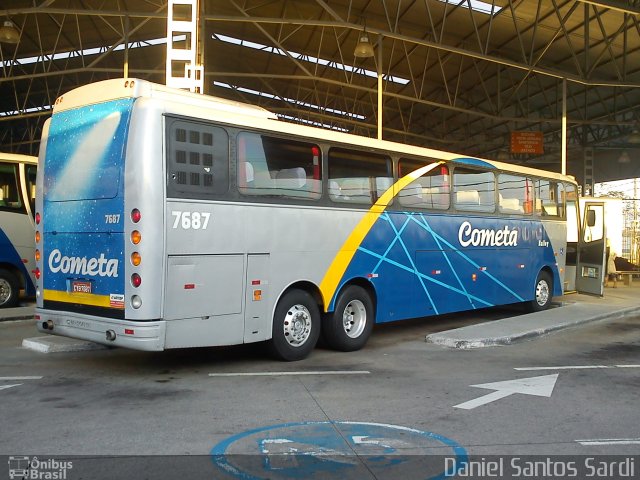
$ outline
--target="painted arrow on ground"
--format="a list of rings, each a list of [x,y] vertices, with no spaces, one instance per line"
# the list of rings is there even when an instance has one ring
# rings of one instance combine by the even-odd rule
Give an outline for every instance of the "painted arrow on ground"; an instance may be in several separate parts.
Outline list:
[[[0,390],[8,389],[9,388],[22,385],[23,384],[13,384],[11,385],[0,385]]]
[[[550,397],[552,393],[559,374],[553,374],[506,381],[473,385],[471,387],[487,389],[496,391],[483,396],[454,406],[454,408],[460,408],[469,410],[517,393],[521,394],[545,397]]]

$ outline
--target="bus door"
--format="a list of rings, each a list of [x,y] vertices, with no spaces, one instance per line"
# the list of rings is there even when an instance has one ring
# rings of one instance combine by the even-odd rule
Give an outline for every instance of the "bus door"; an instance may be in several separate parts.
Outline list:
[[[605,272],[606,252],[605,246],[606,237],[604,217],[604,202],[585,202],[581,232],[578,244],[577,268],[576,277],[576,288],[578,292],[602,296]]]

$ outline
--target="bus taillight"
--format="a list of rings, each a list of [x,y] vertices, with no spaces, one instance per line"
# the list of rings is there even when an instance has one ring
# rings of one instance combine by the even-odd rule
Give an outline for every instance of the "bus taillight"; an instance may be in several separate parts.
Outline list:
[[[140,286],[142,281],[140,275],[136,273],[133,273],[131,277],[131,284],[136,288]]]
[[[141,235],[139,231],[135,230],[131,233],[131,240],[134,245],[136,245],[140,243],[141,239]]]
[[[131,255],[131,262],[133,266],[139,266],[141,262],[141,255],[137,252],[133,252]]]
[[[36,225],[39,225],[41,220],[41,217],[39,212],[36,212],[35,217],[35,221]]]
[[[35,278],[39,280],[41,275],[39,268],[37,268],[34,270],[33,271]]]
[[[133,223],[138,223],[141,219],[141,212],[136,208],[131,211],[131,219]]]

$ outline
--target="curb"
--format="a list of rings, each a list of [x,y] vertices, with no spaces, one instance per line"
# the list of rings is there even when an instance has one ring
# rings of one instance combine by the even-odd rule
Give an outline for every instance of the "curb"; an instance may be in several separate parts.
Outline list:
[[[25,320],[33,320],[35,315],[31,314],[29,315],[19,315],[4,317],[0,317],[0,322],[8,321]]]
[[[517,342],[524,341],[573,327],[588,323],[607,319],[610,320],[627,316],[636,313],[640,311],[640,306],[634,306],[608,313],[599,314],[589,318],[576,320],[569,322],[548,326],[504,336],[466,339],[461,335],[456,338],[451,335],[455,330],[451,330],[428,335],[424,338],[426,342],[451,348],[460,349],[473,349],[497,346],[506,346]],[[475,325],[471,327],[463,327],[457,330],[462,330],[470,328],[476,328],[479,326]],[[565,307],[580,306],[577,304],[572,304]]]
[[[87,351],[107,349],[109,347],[92,342],[72,339],[65,337],[52,337],[36,337],[23,339],[22,344],[23,348],[41,353],[77,352],[82,351]]]

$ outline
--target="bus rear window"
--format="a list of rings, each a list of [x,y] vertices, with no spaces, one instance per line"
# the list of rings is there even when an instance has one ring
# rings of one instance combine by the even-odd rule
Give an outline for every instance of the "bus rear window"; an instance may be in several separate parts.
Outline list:
[[[86,200],[114,198],[118,195],[126,148],[129,120],[134,99],[121,99],[56,113],[52,118],[47,143],[44,177],[44,196],[50,201],[63,201]]]

